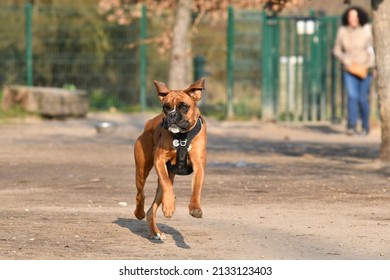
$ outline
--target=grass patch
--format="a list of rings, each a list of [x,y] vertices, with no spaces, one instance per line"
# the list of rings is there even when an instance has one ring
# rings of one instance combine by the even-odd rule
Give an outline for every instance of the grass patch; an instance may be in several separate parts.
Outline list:
[[[26,117],[35,115],[36,114],[29,113],[24,110],[20,105],[15,105],[5,111],[1,108],[0,109],[0,124],[2,124],[10,122],[11,120],[20,119],[25,119]]]
[[[23,109],[20,105],[15,105],[5,111],[0,107],[0,123],[6,123],[10,121],[12,119],[23,119],[29,115],[31,115]],[[0,92],[0,100],[1,102],[3,97],[3,93],[1,90]]]

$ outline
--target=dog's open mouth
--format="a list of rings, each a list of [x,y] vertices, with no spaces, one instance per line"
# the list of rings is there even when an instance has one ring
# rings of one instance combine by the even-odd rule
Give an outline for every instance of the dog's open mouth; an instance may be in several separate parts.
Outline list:
[[[164,123],[164,127],[173,134],[182,133],[186,132],[190,127],[190,123],[187,121],[183,121],[183,120],[179,122],[173,122],[175,121],[169,122],[171,121],[165,121]]]
[[[173,134],[179,133],[181,132],[181,128],[179,127],[175,124],[171,124],[169,128],[168,129],[171,133],[175,133]]]

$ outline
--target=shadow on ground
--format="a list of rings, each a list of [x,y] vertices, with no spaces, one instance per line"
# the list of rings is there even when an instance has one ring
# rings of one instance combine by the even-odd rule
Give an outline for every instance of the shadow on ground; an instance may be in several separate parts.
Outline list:
[[[126,218],[118,218],[114,223],[124,228],[126,228],[134,234],[138,235],[149,240],[150,242],[155,243],[164,243],[160,240],[149,239],[149,235],[147,227],[145,220],[130,219]],[[167,235],[171,235],[177,247],[184,249],[190,249],[191,247],[187,245],[182,234],[179,231],[172,227],[168,226],[164,224],[158,223],[157,225],[161,231],[163,231]]]
[[[276,153],[288,156],[302,156],[310,154],[310,155],[328,158],[342,158],[349,157],[365,159],[375,159],[379,157],[379,148],[378,144],[369,143],[367,144],[356,144],[334,143],[318,143],[309,141],[275,141],[259,140],[248,138],[237,137],[231,138],[210,135],[208,142],[208,151],[225,152],[232,151],[243,152],[249,154],[257,154]],[[219,144],[223,142],[223,146]]]

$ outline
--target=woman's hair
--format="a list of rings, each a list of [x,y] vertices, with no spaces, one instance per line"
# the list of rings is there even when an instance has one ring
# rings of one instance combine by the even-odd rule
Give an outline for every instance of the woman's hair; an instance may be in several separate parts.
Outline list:
[[[355,6],[352,6],[348,8],[342,15],[341,22],[342,20],[342,25],[347,26],[348,24],[348,15],[351,10],[356,10],[358,15],[359,23],[362,26],[368,23],[369,21],[369,17],[367,12],[363,9],[359,7]]]

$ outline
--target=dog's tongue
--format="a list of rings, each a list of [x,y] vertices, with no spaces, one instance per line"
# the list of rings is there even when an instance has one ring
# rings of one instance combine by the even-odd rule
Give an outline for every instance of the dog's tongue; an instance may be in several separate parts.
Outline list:
[[[169,131],[175,134],[180,132],[180,130],[178,126],[174,124],[172,124],[168,129]]]

